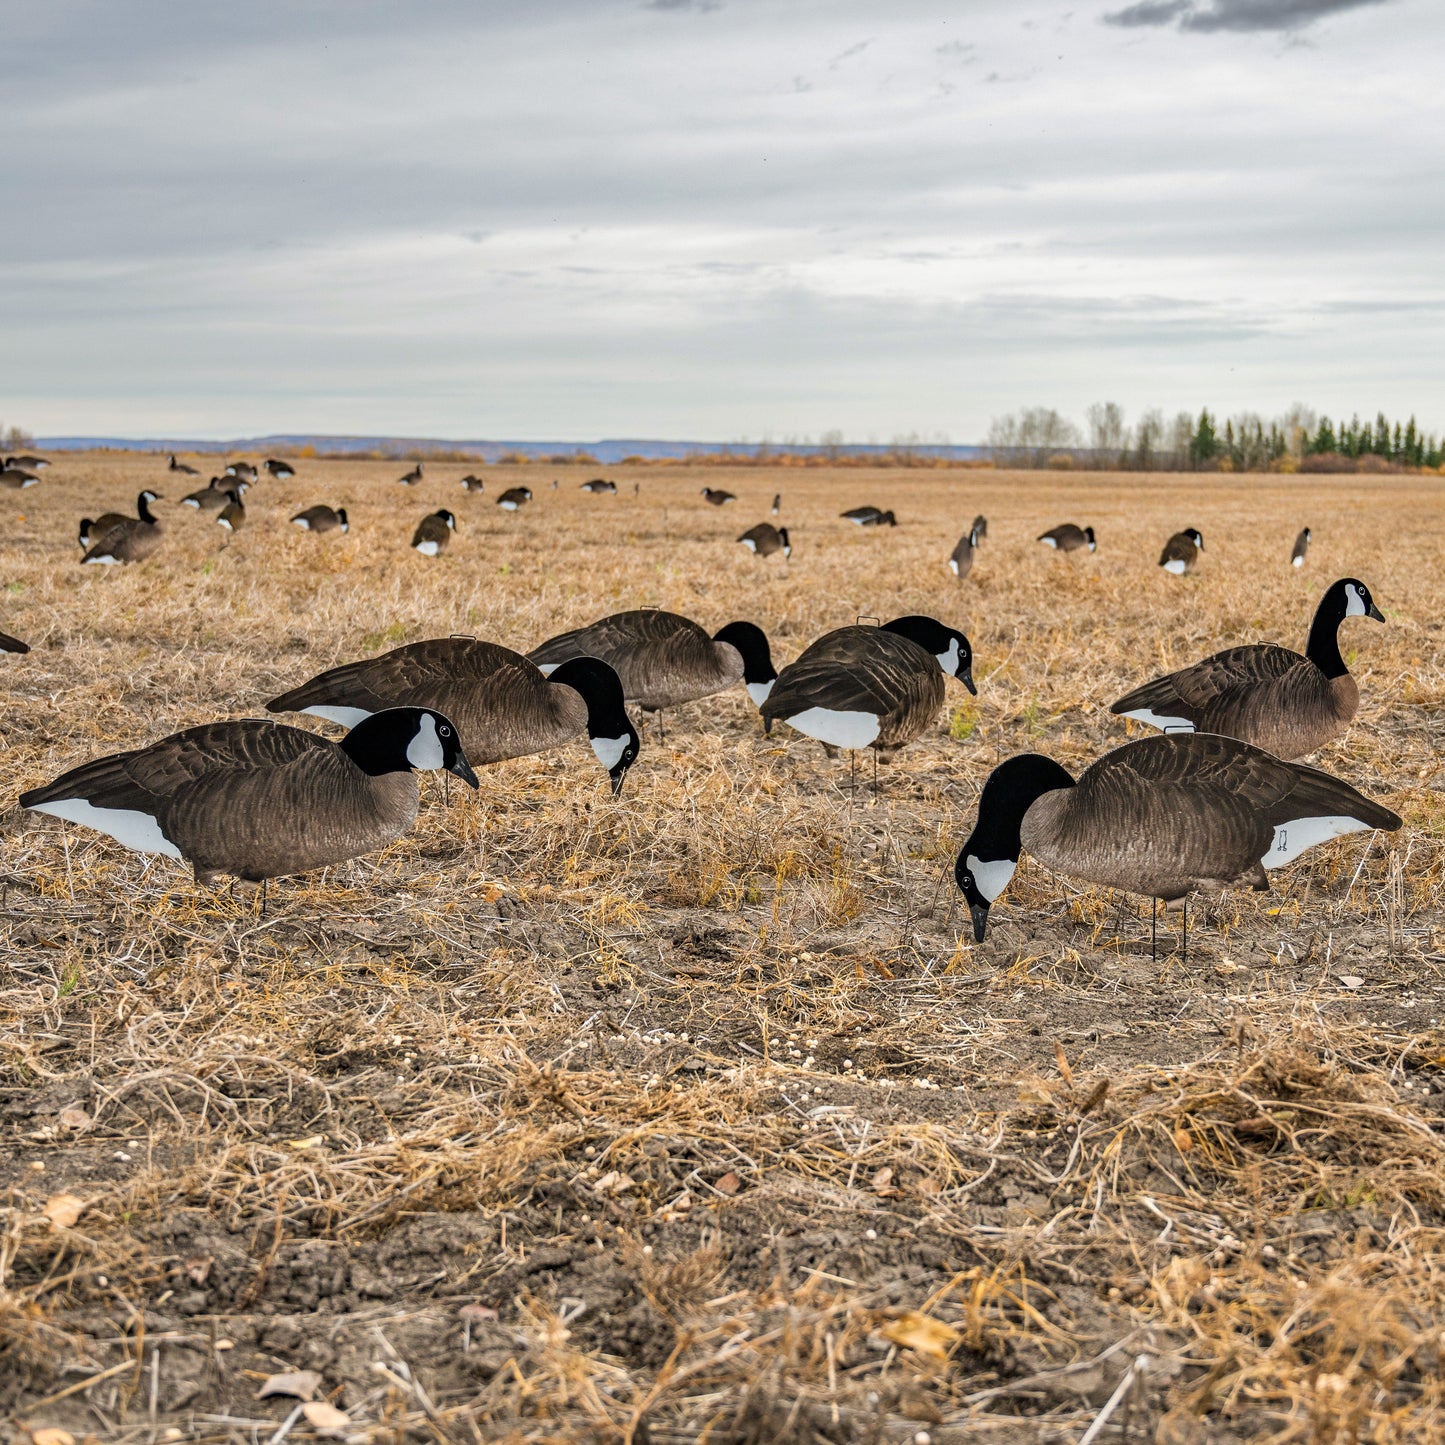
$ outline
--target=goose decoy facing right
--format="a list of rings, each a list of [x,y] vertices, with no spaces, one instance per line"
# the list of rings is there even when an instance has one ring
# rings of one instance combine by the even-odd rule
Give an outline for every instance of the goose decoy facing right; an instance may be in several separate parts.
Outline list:
[[[1347,577],[1330,585],[1317,607],[1304,655],[1276,645],[1245,645],[1224,650],[1190,666],[1143,685],[1116,701],[1109,711],[1170,732],[1195,731],[1232,736],[1285,759],[1304,756],[1337,737],[1350,724],[1358,707],[1359,691],[1339,652],[1337,628],[1348,617],[1368,617],[1381,622],[1385,620],[1364,583]]]
[[[135,518],[123,513],[105,512],[95,519],[85,518],[80,521],[78,539],[80,547],[85,548],[105,538],[112,529],[132,523],[138,519],[154,520],[148,509],[151,502],[162,499],[161,495],[150,489],[144,489],[137,497],[137,512]]]
[[[701,494],[709,504],[720,507],[728,503],[736,500],[735,494],[723,489],[714,488],[710,486],[704,486],[701,490]]]
[[[434,710],[405,707],[381,711],[358,724],[339,743],[269,720],[247,719],[211,723],[179,732],[141,749],[93,760],[19,796],[21,806],[96,829],[134,850],[188,861],[199,883],[209,883],[222,873],[251,882],[323,868],[388,845],[415,822],[420,796],[414,770],[445,769],[475,787],[479,784],[449,719]]]
[[[978,546],[987,537],[987,519],[981,514],[974,518],[970,531],[974,541],[974,547]]]
[[[485,480],[470,473],[461,478],[461,485],[467,492],[480,494],[484,492]]]
[[[594,494],[614,494],[617,490],[615,481],[598,478],[584,482],[581,486],[581,490]]]
[[[149,510],[149,498],[155,497],[155,493],[143,492],[137,498],[138,517],[121,519],[101,533],[92,527],[90,538],[92,543],[81,559],[84,565],[122,565],[144,560],[156,550],[163,535],[161,525]]]
[[[269,457],[264,463],[265,469],[272,477],[278,480],[287,480],[295,477],[295,468],[285,461]]]
[[[5,466],[12,467],[32,472],[38,472],[50,466],[50,461],[45,458],[30,454],[20,454],[6,459]]]
[[[949,559],[949,565],[957,579],[961,582],[969,573],[973,564],[974,554],[982,535],[979,531],[980,518],[975,523],[972,529],[960,539]]]
[[[531,489],[525,486],[515,486],[507,489],[497,497],[496,505],[504,510],[515,512],[531,500],[533,495]]]
[[[0,486],[18,490],[38,485],[40,478],[32,472],[14,464],[15,460],[10,458],[0,470]]]
[[[786,559],[791,557],[791,546],[787,528],[778,528],[769,523],[764,522],[758,524],[740,536],[737,541],[753,553],[766,558],[781,551]]]
[[[226,476],[211,478],[206,488],[191,493],[182,498],[180,504],[206,513],[222,511],[228,504],[233,494],[243,497],[249,486],[245,481]]]
[[[1191,571],[1203,547],[1202,535],[1196,528],[1187,528],[1169,538],[1161,553],[1158,565],[1173,575],[1182,575]]]
[[[17,654],[24,654],[30,651],[29,645],[7,634],[0,632],[0,651]]]
[[[419,460],[413,468],[398,479],[399,483],[403,485],[413,486],[419,484],[423,479],[423,463]]]
[[[956,858],[955,879],[970,908],[975,941],[984,941],[990,907],[1007,886],[1025,849],[1052,871],[1172,903],[1199,889],[1220,890],[1232,886],[1268,889],[1267,873],[1324,840],[1361,829],[1399,829],[1401,818],[1328,773],[1275,757],[1240,740],[1208,734],[1158,735],[1126,744],[1092,763],[1076,781],[1060,764],[1040,754],[1019,754],[997,767],[983,786],[975,827]]]
[[[1291,565],[1297,568],[1301,568],[1305,562],[1311,540],[1311,531],[1310,527],[1304,527],[1295,540],[1291,555]]]
[[[292,523],[305,531],[316,533],[325,533],[336,529],[344,533],[349,532],[349,522],[345,508],[332,508],[323,504],[318,504],[305,509],[291,518]]]
[[[232,487],[227,494],[229,500],[216,517],[217,524],[229,532],[234,532],[244,525],[246,518],[246,512],[241,493]]]
[[[475,767],[546,751],[574,739],[585,731],[617,794],[639,750],[638,734],[625,713],[622,686],[613,668],[596,658],[582,657],[565,662],[546,677],[531,661],[505,647],[471,638],[452,637],[410,644],[377,657],[335,667],[265,705],[270,712],[299,711],[351,726],[390,706],[429,706],[455,720],[463,748]]]
[[[1090,552],[1096,551],[1095,535],[1092,526],[1081,528],[1070,522],[1051,529],[1038,537],[1037,541],[1055,550],[1067,553],[1086,548]]]
[[[413,549],[428,557],[436,557],[446,548],[456,528],[455,518],[450,511],[443,509],[423,518],[416,528],[411,543]]]
[[[169,472],[185,475],[199,475],[197,469],[186,464],[179,463],[175,454],[170,454],[168,468]]]
[[[255,484],[259,478],[256,467],[251,463],[244,461],[229,463],[225,469],[225,476],[236,478],[249,484]]]

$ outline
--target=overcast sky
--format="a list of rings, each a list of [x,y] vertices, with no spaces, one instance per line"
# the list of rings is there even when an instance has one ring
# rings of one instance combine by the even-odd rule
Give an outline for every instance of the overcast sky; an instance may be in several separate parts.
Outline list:
[[[1273,413],[1299,398],[1327,411],[1381,409],[1445,427],[1445,106],[1439,72],[1445,29],[1441,0],[1150,0],[1134,4],[1024,0],[275,0],[49,0],[7,7],[3,41],[0,419],[40,432],[227,437],[276,430],[474,437],[780,439],[838,428],[856,442],[907,434],[981,440],[992,416],[1037,403],[1080,417],[1089,401]]]

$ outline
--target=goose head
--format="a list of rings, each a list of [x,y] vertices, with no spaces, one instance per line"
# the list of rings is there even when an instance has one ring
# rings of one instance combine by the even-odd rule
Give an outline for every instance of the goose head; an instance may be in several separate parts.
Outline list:
[[[970,642],[964,634],[928,616],[912,615],[897,618],[884,625],[884,630],[906,637],[934,655],[945,673],[958,679],[974,695],[978,692],[971,673],[972,654]]]
[[[1095,552],[1097,548],[1094,529],[1091,525],[1084,528],[1084,533],[1087,540],[1087,547],[1090,552]],[[1202,541],[1199,544],[1202,549]]]
[[[1333,583],[1322,599],[1319,611],[1324,612],[1327,608],[1337,621],[1352,616],[1365,616],[1383,623],[1386,619],[1374,602],[1368,586],[1356,578],[1342,578]]]
[[[480,783],[463,751],[456,728],[446,716],[431,709],[408,707],[383,709],[369,716],[352,728],[340,745],[356,765],[370,776],[381,776],[393,772],[443,770],[457,776],[475,789]]]
[[[1199,551],[1204,550],[1204,544],[1202,539],[1202,535],[1198,529],[1191,527],[1184,529],[1182,535],[1191,540]]]
[[[616,671],[606,662],[589,656],[572,659],[554,668],[547,676],[550,683],[572,687],[583,699],[588,708],[587,730],[594,753],[608,774],[614,796],[620,794],[627,773],[640,752],[640,738],[625,710],[623,689]]]
[[[761,707],[766,700],[778,675],[773,665],[767,635],[756,624],[746,621],[734,621],[726,625],[713,635],[714,642],[728,643],[736,649],[743,659],[745,687],[756,706]]]

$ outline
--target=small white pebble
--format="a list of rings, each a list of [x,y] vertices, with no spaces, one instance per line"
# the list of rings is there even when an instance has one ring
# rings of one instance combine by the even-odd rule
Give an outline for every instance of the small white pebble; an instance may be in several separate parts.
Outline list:
[[[865,1238],[869,1240],[877,1240],[877,1233],[875,1229],[870,1228],[865,1231]]]
[[[587,1145],[584,1150],[585,1155],[590,1158],[595,1156],[596,1150],[594,1146],[590,1145]]]
[[[854,1060],[850,1058],[846,1058],[843,1062],[843,1069],[851,1071],[854,1067]]]
[[[653,1252],[653,1247],[650,1245],[644,1245],[642,1251],[645,1256],[650,1256]]]
[[[932,1438],[930,1433],[925,1430],[918,1430],[913,1437],[914,1445],[932,1445]]]
[[[112,1158],[122,1162],[128,1162],[131,1156],[127,1153],[123,1151],[115,1151]]]

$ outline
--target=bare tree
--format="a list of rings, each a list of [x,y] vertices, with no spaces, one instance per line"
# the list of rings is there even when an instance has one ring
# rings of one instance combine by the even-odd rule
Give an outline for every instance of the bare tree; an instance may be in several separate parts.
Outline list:
[[[1121,461],[1121,454],[1129,443],[1123,408],[1113,401],[1091,404],[1086,412],[1089,429],[1089,444],[1095,465],[1107,468],[1117,467]]]
[[[1140,470],[1153,470],[1160,462],[1160,449],[1165,445],[1167,437],[1166,421],[1161,409],[1151,408],[1143,413],[1134,428],[1133,451],[1133,465]]]
[[[1177,413],[1169,427],[1168,440],[1169,464],[1172,469],[1181,470],[1188,466],[1191,444],[1195,431],[1195,418],[1190,412],[1182,411]]]

